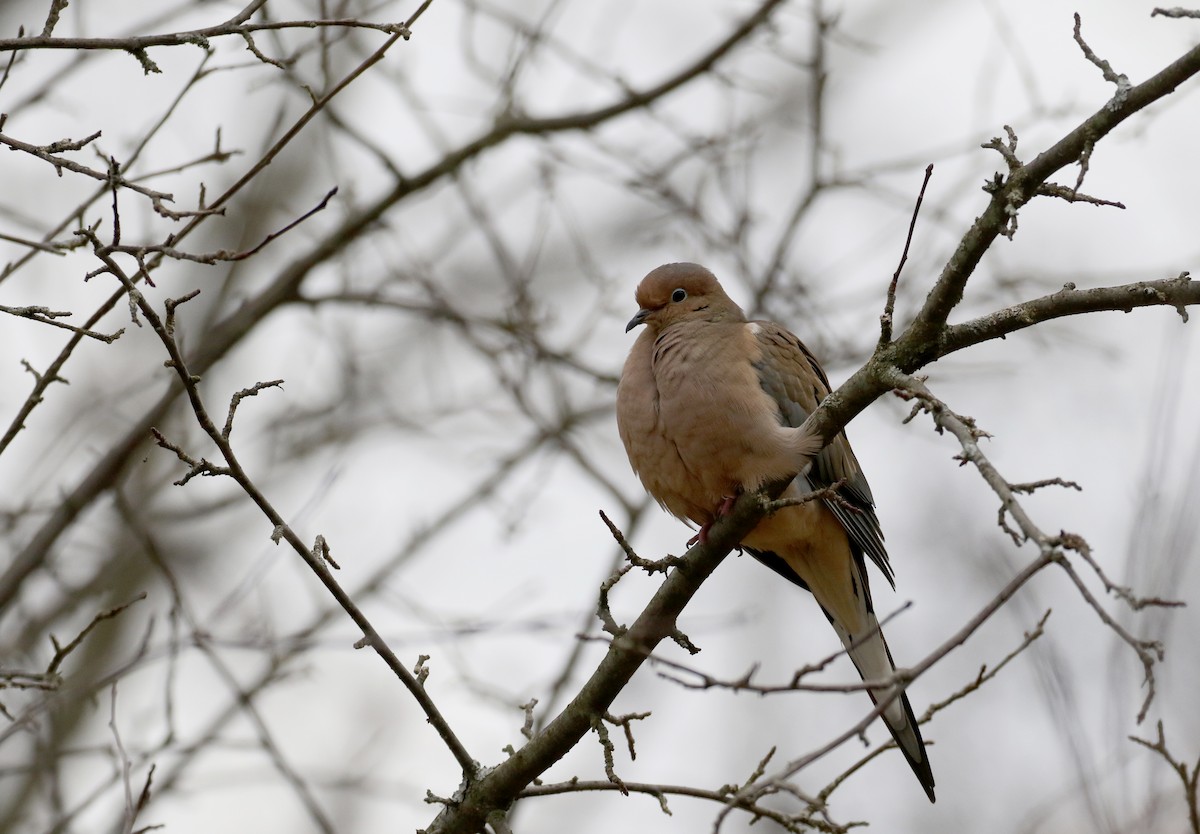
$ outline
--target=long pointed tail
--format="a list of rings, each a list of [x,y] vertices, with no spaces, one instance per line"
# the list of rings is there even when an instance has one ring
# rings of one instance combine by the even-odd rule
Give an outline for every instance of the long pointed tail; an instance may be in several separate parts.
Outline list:
[[[907,695],[903,692],[883,710],[881,717],[926,793],[931,803],[935,801],[934,780],[922,737]],[[831,616],[830,621],[843,643],[863,680],[881,680],[891,676],[896,668],[874,613],[866,612],[866,627],[857,634],[851,634]],[[876,704],[890,696],[895,686],[869,690],[868,694]]]
[[[751,553],[769,567],[812,593],[842,641],[862,678],[868,681],[886,680],[892,676],[895,666],[872,607],[863,553],[830,511],[808,520],[800,535],[786,525],[788,509],[774,517],[785,519],[764,532],[761,524],[747,539]],[[874,703],[890,700],[880,715],[931,802],[935,801],[934,780],[920,731],[907,696],[903,692],[892,698],[896,686],[884,686],[867,690]],[[789,536],[799,544],[772,549],[764,545],[782,541],[787,545]]]

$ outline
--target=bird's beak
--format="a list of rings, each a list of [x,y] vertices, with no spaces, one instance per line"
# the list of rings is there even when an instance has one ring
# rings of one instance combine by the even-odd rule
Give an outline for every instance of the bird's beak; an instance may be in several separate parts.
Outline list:
[[[634,328],[645,323],[646,318],[651,314],[651,310],[642,308],[638,310],[637,314],[629,321],[625,329],[627,333]]]

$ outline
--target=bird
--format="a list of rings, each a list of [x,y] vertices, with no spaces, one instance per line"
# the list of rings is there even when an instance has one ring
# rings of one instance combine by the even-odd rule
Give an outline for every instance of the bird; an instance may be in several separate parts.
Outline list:
[[[637,309],[625,332],[642,327],[623,368],[616,394],[617,427],[631,465],[649,494],[671,515],[700,528],[696,540],[706,541],[708,530],[740,494],[791,478],[781,497],[796,497],[832,486],[831,496],[786,507],[762,519],[741,541],[742,550],[815,597],[864,681],[886,680],[896,668],[874,610],[865,560],[870,559],[894,588],[894,579],[869,485],[843,431],[826,445],[800,427],[831,389],[822,366],[800,339],[776,322],[750,321],[707,268],[693,263],[670,263],[651,270],[635,289]],[[907,694],[902,691],[881,712],[882,719],[931,802],[935,802],[934,779],[924,743]],[[892,695],[893,685],[866,690],[876,704]]]

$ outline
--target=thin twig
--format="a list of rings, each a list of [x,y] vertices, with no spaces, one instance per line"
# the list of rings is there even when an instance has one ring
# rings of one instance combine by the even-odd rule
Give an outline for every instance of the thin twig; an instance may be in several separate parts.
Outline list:
[[[903,268],[906,263],[916,224],[928,184],[931,178],[934,167],[931,163],[926,166],[922,184],[915,202],[900,260],[888,286],[884,311],[880,318],[881,330],[879,345],[884,346],[892,341],[894,311],[899,279]]]
[[[1193,834],[1200,834],[1200,758],[1189,768],[1186,763],[1175,758],[1167,748],[1164,731],[1163,723],[1160,719],[1156,724],[1157,740],[1153,742],[1134,736],[1129,736],[1130,740],[1160,755],[1180,779],[1183,787],[1185,802],[1188,809],[1189,826]]]
[[[170,357],[170,363],[182,384],[198,423],[219,450],[226,464],[218,473],[210,463],[206,474],[220,474],[232,477],[272,523],[277,534],[297,552],[339,604],[364,633],[364,641],[371,646],[412,694],[463,770],[464,778],[473,778],[479,767],[460,741],[423,685],[399,660],[365,615],[335,579],[323,561],[308,548],[253,482],[242,467],[228,439],[216,426],[209,415],[198,390],[196,377],[190,373],[181,350],[152,305],[137,290],[133,281],[113,259],[111,254],[93,233],[88,233],[96,255],[104,264],[106,271],[118,279],[161,341]],[[176,446],[173,451],[186,462],[184,453]],[[188,477],[198,469],[195,463]]]

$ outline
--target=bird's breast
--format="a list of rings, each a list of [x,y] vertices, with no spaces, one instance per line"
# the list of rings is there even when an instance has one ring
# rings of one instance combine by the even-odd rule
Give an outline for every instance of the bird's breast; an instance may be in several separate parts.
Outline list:
[[[761,387],[754,364],[760,355],[747,324],[674,327],[660,334],[642,333],[631,354],[618,389],[618,423],[631,463],[649,492],[674,515],[702,524],[708,522],[724,499],[743,489],[755,488],[790,464],[783,449],[777,409]]]

